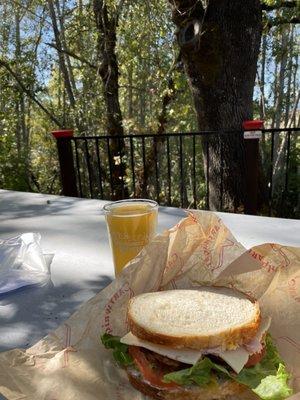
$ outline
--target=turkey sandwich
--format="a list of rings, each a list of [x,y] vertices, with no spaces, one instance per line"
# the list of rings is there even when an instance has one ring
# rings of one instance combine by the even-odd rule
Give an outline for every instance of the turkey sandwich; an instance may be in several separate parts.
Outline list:
[[[127,318],[130,330],[124,337],[117,337],[105,333],[102,337],[102,342],[106,348],[114,349],[113,354],[119,365],[125,368],[130,382],[137,390],[154,399],[179,400],[183,399],[198,400],[215,400],[248,399],[279,400],[288,397],[291,393],[288,383],[289,376],[268,332],[271,322],[269,316],[262,316],[258,302],[241,292],[223,287],[202,287],[196,290],[172,290],[140,294],[129,301]]]

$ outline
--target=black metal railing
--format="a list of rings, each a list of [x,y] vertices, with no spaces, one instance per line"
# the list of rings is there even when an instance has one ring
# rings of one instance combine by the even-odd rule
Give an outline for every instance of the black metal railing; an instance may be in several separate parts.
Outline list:
[[[69,156],[65,157],[63,163],[72,164],[73,172],[68,172],[76,176],[76,187],[72,193],[77,192],[78,196],[87,198],[112,199],[117,185],[119,189],[119,197],[138,197],[145,196],[156,200],[162,205],[209,209],[210,187],[210,173],[212,165],[210,150],[210,141],[212,137],[217,138],[230,132],[187,132],[183,133],[169,133],[160,135],[150,134],[127,135],[121,136],[98,136],[72,137],[58,139],[58,146],[68,144],[72,150],[73,158]],[[300,128],[290,128],[288,129],[268,129],[262,130],[262,137],[260,141],[260,148],[262,167],[265,178],[265,185],[264,190],[267,194],[267,207],[263,210],[263,214],[290,217],[296,216],[299,205],[299,139]],[[219,209],[223,210],[223,194],[224,188],[223,175],[224,149],[220,144],[220,178],[219,185],[220,205]],[[119,165],[119,175],[115,176],[115,165]],[[243,131],[229,133],[236,135],[243,135]],[[143,179],[147,180],[146,185]]]

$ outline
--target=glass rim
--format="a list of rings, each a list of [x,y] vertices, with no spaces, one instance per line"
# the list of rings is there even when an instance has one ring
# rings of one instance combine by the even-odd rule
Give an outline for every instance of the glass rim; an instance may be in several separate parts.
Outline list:
[[[145,203],[149,204],[150,208],[150,210],[154,210],[154,209],[158,208],[158,204],[156,201],[148,199],[142,199],[135,198],[131,199],[124,199],[111,202],[108,203],[103,206],[102,209],[105,213],[107,213],[111,212],[114,207],[120,204],[124,204],[126,203],[130,204],[135,203]]]

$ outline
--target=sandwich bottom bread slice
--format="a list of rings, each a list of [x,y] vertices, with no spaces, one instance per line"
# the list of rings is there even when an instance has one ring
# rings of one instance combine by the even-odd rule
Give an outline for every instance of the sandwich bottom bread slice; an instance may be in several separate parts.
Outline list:
[[[280,400],[287,398],[292,392],[288,385],[289,376],[268,331],[271,321],[269,317],[261,315],[258,302],[243,293],[225,287],[203,287],[196,290],[174,290],[141,294],[131,299],[128,305],[127,316],[130,331],[122,338],[105,333],[100,337],[105,347],[113,350],[113,355],[118,364],[126,370],[130,382],[137,390],[154,399],[179,400],[187,399],[196,400],[245,400],[249,399]]]

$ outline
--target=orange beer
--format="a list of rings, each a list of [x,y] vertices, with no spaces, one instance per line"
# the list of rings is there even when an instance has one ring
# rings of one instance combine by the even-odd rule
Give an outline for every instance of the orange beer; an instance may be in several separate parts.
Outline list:
[[[104,206],[104,210],[106,214],[106,219],[110,242],[112,250],[116,277],[120,273],[127,263],[136,256],[147,243],[155,236],[157,224],[157,218],[158,206],[155,201],[140,199],[131,199],[127,200],[122,200],[111,203]]]

